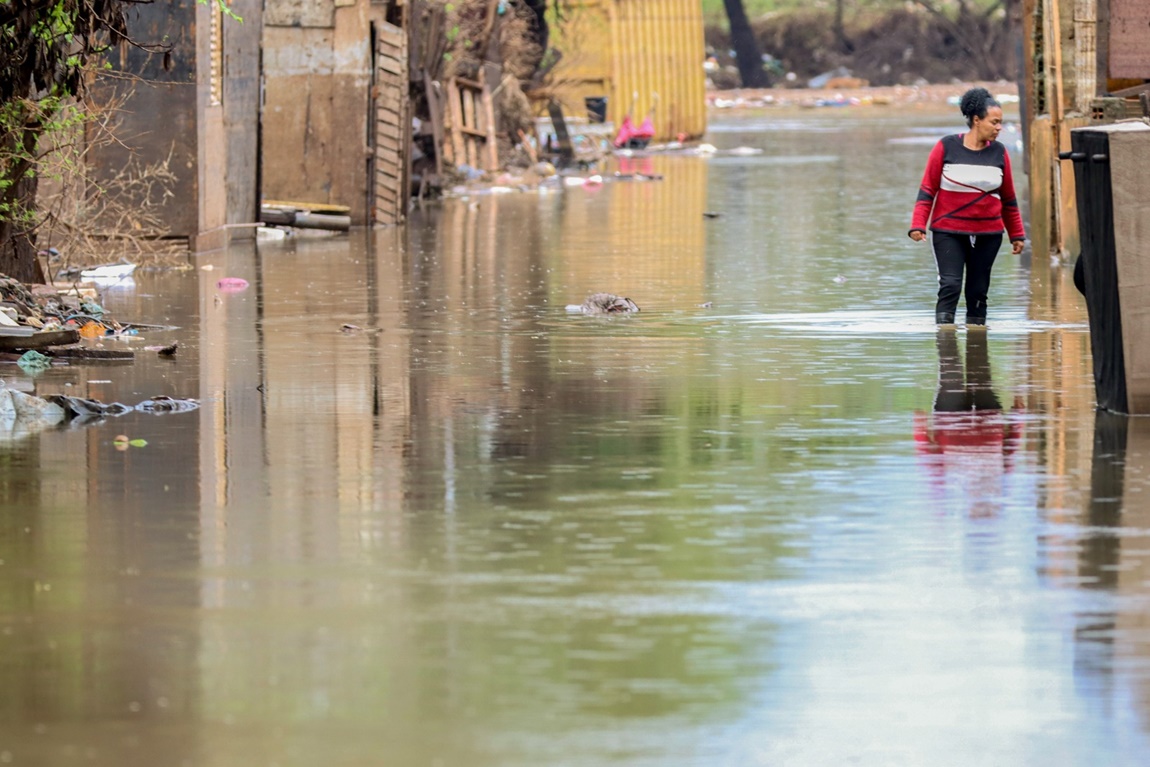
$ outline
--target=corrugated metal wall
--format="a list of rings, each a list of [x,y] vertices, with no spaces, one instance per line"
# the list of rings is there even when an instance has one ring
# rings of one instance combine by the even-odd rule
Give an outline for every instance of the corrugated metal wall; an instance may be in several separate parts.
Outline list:
[[[633,120],[642,120],[658,97],[654,119],[658,142],[684,136],[698,139],[706,130],[705,82],[703,70],[704,48],[702,7],[698,0],[570,0],[564,3],[563,20],[556,31],[554,44],[565,56],[555,70],[556,91],[569,115],[584,115],[583,98],[590,96],[608,96],[608,118],[618,124],[634,105]]]
[[[702,5],[698,0],[615,0],[613,4],[614,16],[612,27],[615,32],[615,92],[617,104],[630,94],[639,93],[636,114],[645,114],[654,101],[653,94],[658,93],[659,98],[655,114],[655,125],[660,139],[674,138],[680,133],[695,137],[701,136],[706,129],[703,26]]]

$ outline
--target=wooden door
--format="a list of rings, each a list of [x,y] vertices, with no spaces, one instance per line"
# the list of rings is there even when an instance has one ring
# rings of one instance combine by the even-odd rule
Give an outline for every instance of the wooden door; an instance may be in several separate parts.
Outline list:
[[[409,113],[406,31],[401,28],[382,22],[377,28],[374,96],[373,166],[371,176],[371,195],[370,206],[372,222],[383,224],[395,224],[404,220],[409,198],[407,164],[411,127]]]

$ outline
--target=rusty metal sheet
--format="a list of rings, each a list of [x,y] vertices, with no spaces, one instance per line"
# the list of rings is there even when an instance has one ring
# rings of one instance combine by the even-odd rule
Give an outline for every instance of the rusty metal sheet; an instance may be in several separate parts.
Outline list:
[[[1110,25],[1109,58],[1110,78],[1120,78],[1145,79],[1150,78],[1150,3],[1145,0],[1110,0]]]

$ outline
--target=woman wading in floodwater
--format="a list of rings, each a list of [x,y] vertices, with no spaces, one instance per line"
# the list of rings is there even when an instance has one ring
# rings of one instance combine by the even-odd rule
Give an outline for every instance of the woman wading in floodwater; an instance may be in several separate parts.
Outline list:
[[[960,107],[970,129],[967,133],[946,136],[937,143],[929,156],[915,206],[909,236],[917,242],[926,240],[928,226],[940,278],[935,321],[940,325],[954,323],[965,272],[966,325],[985,325],[991,269],[1002,242],[1004,227],[1009,237],[1014,255],[1022,252],[1025,233],[1015,194],[1009,158],[1004,145],[996,140],[1003,124],[1002,107],[985,88],[972,88],[962,96]]]

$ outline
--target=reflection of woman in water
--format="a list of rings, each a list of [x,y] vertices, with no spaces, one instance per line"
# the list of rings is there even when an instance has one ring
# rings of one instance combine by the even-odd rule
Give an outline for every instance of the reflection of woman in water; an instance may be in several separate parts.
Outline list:
[[[964,368],[959,352],[957,335],[953,329],[939,329],[937,339],[939,362],[939,382],[932,414],[915,412],[914,436],[918,453],[930,458],[929,467],[932,478],[941,486],[949,473],[962,482],[964,492],[972,501],[972,513],[979,515],[991,514],[999,504],[993,494],[1001,494],[1000,480],[1012,467],[1012,459],[1021,439],[1021,422],[1011,415],[1022,412],[1022,398],[1016,397],[1010,414],[1006,414],[992,387],[986,334],[968,333]]]
[[[926,241],[928,226],[940,278],[935,320],[939,324],[953,324],[965,273],[966,325],[986,324],[987,300],[991,270],[1001,244],[1004,227],[1011,241],[1014,255],[1022,252],[1025,233],[1015,194],[1010,162],[1005,146],[996,140],[1003,125],[1002,108],[984,88],[972,88],[963,95],[960,107],[970,129],[964,134],[948,135],[936,144],[929,157],[915,204],[909,236],[917,242]]]

